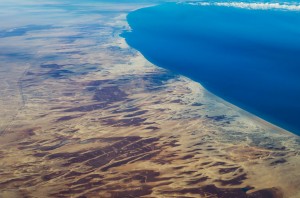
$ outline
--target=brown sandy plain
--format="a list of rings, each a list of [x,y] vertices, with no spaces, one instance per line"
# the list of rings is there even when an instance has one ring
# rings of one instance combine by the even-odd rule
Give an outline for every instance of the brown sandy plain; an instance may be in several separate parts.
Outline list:
[[[110,3],[76,4],[74,9],[68,9],[62,2],[50,2],[44,3],[26,2],[18,6],[8,3],[4,5],[8,8],[1,16],[7,16],[7,22],[1,22],[2,30],[0,40],[0,94],[0,132],[0,197],[98,197],[103,198],[160,197],[261,198],[300,197],[300,176],[299,137],[272,125],[224,101],[205,90],[200,84],[152,65],[138,52],[130,48],[119,34],[128,27],[126,21],[126,14],[132,10],[149,5],[137,4],[116,4]],[[9,26],[17,25],[21,26],[13,29]]]

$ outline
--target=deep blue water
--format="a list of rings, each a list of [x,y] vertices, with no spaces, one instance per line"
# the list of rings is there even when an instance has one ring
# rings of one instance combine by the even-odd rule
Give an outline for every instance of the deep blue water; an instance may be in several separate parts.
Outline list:
[[[129,45],[137,49],[150,61],[159,66],[181,74],[201,83],[208,90],[230,102],[269,121],[299,135],[300,131],[300,12],[296,11],[269,9],[265,10],[259,10],[217,6],[199,6],[184,4],[167,3],[161,5],[140,9],[129,14],[127,18],[132,31],[123,34]]]

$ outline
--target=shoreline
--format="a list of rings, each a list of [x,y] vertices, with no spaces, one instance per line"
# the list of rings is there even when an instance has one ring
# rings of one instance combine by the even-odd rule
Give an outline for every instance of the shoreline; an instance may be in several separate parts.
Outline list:
[[[285,133],[294,136],[299,137],[299,135],[288,130],[267,120],[260,116],[250,112],[229,101],[226,100],[210,91],[206,88],[200,82],[177,72],[175,72],[167,68],[162,67],[154,63],[148,59],[138,50],[132,47],[125,41],[126,44],[131,48],[137,50],[140,55],[141,56],[150,63],[157,67],[157,68],[165,70],[169,72],[174,73],[179,76],[186,80],[199,85],[204,91],[205,93],[211,97],[211,99],[223,104],[233,109],[240,114],[243,115],[251,120],[253,120],[266,127],[271,129],[276,133]],[[125,38],[121,37],[125,40],[127,40]]]
[[[285,117],[286,113],[291,109],[288,105],[284,106],[284,102],[281,103],[282,107],[277,103],[286,97],[279,97],[274,99],[273,108],[268,106],[268,102],[270,98],[263,94],[269,90],[263,89],[256,89],[258,94],[262,94],[263,95],[256,97],[261,99],[254,100],[249,97],[243,97],[243,93],[247,94],[247,93],[237,90],[231,94],[228,87],[224,86],[224,92],[220,91],[217,87],[216,83],[211,85],[216,87],[214,88],[210,86],[200,77],[191,73],[189,70],[201,71],[201,69],[194,68],[190,68],[182,65],[183,63],[173,66],[168,62],[173,62],[161,58],[161,62],[158,55],[157,58],[151,50],[153,46],[149,44],[149,48],[145,47],[145,49],[134,42],[140,43],[139,39],[134,40],[129,36],[132,32],[131,26],[136,26],[137,32],[139,23],[135,24],[133,21],[130,26],[129,31],[125,31],[121,33],[121,37],[125,38],[127,44],[138,51],[143,54],[146,59],[153,64],[179,75],[185,76],[198,83],[202,85],[208,91],[227,102],[265,121],[274,126],[273,128],[277,127],[288,132],[298,136],[300,135],[300,129],[297,129],[297,123],[293,116],[297,111],[295,110],[288,114],[291,117]],[[135,10],[129,13],[126,18],[128,23],[130,23],[128,16],[133,12],[150,7],[160,6],[160,3],[155,5],[149,6]],[[250,86],[250,91],[255,92],[251,90],[256,88]],[[279,111],[272,110],[277,108],[277,104],[279,108]],[[183,71],[183,67],[187,67],[187,71]],[[246,87],[248,82],[242,81]],[[146,41],[144,44],[146,47],[148,44]],[[211,80],[211,82],[219,82],[215,80]],[[143,26],[141,26],[141,30],[144,30]],[[186,65],[194,65],[192,64],[186,63]],[[175,49],[174,54],[178,53]],[[140,37],[136,33],[135,36]],[[174,59],[178,61],[182,59]],[[157,37],[153,36],[154,40]],[[153,39],[150,36],[149,39]],[[166,54],[172,54],[171,52]],[[217,75],[215,78],[219,78]],[[147,37],[142,39],[147,39]],[[271,90],[273,88],[268,88]],[[238,92],[240,94],[238,97]],[[225,96],[227,92],[227,96]],[[239,102],[239,98],[241,102]],[[194,63],[193,61],[190,62]]]

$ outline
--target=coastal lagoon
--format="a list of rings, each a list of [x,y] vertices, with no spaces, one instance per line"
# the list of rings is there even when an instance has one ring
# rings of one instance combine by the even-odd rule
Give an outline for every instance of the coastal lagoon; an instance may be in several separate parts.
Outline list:
[[[299,135],[300,131],[300,66],[300,8],[297,4],[245,3],[197,3],[167,3],[152,7],[143,8],[130,13],[127,18],[131,31],[122,33],[129,45],[140,51],[148,60],[157,65],[188,77],[199,82],[210,91],[228,101],[264,119]]]

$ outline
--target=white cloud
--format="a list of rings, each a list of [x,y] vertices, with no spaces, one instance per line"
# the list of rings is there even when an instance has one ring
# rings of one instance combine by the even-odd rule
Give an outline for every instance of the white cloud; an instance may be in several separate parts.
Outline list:
[[[233,7],[247,9],[263,10],[274,9],[285,10],[296,11],[300,11],[300,4],[281,3],[264,3],[256,2],[258,3],[236,2],[195,2],[191,3],[188,3],[193,5],[208,6],[216,6]]]

